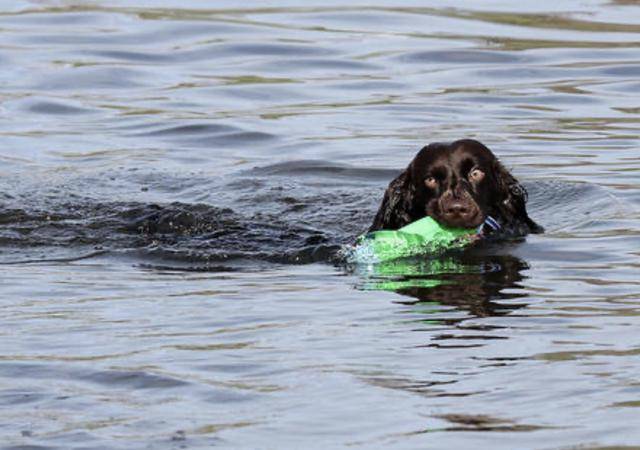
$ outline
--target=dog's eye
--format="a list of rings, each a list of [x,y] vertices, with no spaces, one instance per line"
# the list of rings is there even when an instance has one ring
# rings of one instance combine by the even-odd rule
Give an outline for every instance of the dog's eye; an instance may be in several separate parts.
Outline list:
[[[438,182],[436,178],[434,177],[427,177],[424,182],[427,187],[431,189],[436,189],[438,186]]]
[[[477,168],[474,168],[469,172],[468,177],[470,181],[478,182],[484,178],[485,174],[483,171]]]

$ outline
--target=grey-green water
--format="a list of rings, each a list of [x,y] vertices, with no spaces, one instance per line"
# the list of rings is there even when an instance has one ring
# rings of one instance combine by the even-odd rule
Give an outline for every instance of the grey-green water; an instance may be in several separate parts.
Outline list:
[[[244,1],[18,0],[0,4],[0,445],[2,449],[393,448],[587,449],[640,447],[640,150],[640,5],[633,1],[541,2]],[[386,185],[425,142],[472,137],[487,143],[530,189],[530,213],[548,233],[410,264],[348,268],[332,263],[333,250],[367,228]]]

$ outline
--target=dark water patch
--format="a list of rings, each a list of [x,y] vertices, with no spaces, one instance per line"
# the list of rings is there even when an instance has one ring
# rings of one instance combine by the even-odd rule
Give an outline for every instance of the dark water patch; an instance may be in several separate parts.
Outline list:
[[[471,95],[459,93],[453,94],[447,94],[450,98],[455,98],[455,100],[467,103],[477,103],[485,105],[489,104],[496,105],[509,105],[513,104],[513,100],[497,94],[495,95]]]
[[[16,363],[2,362],[0,366],[0,376],[9,377],[19,374],[22,379],[46,379],[54,376],[60,379],[71,379],[103,385],[109,387],[120,388],[125,387],[129,389],[162,389],[186,386],[187,382],[166,376],[143,371],[123,370],[96,370],[75,366],[50,364]]]
[[[308,101],[309,97],[305,95],[301,92],[293,89],[289,86],[274,86],[266,87],[261,84],[235,84],[201,90],[203,95],[216,97],[227,98],[229,102],[246,104],[250,109],[257,104],[267,104],[288,106],[294,103],[300,103]]]
[[[35,392],[31,390],[21,389],[8,389],[0,391],[0,405],[7,407],[11,407],[12,405],[16,405],[37,403],[47,398],[46,394]]]
[[[235,44],[220,43],[216,44],[193,47],[189,47],[179,50],[173,49],[162,52],[119,50],[115,49],[105,50],[86,50],[86,54],[100,58],[139,63],[143,64],[156,63],[193,63],[197,61],[215,60],[219,62],[221,59],[228,60],[235,60],[243,58],[259,57],[263,59],[268,59],[274,56],[307,57],[333,55],[334,51],[310,45],[298,45],[279,43],[257,43]]]
[[[216,404],[224,403],[227,404],[232,404],[256,401],[258,396],[251,393],[245,392],[235,392],[228,390],[213,390],[204,400]]]
[[[394,91],[392,92],[401,91],[406,88],[406,84],[402,83],[382,80],[372,81],[359,81],[341,82],[330,86],[335,89],[354,91],[381,91],[385,92]]]
[[[321,178],[340,178],[350,185],[350,180],[367,180],[373,182],[382,182],[389,181],[399,174],[401,170],[387,169],[363,168],[321,160],[295,160],[264,166],[256,167],[246,172],[248,174],[262,176],[273,176],[294,177],[298,179],[301,177],[307,178],[308,177],[316,179]]]
[[[40,45],[44,44],[55,45],[67,45],[73,47],[85,45],[113,45],[114,41],[117,42],[117,36],[106,36],[95,33],[79,34],[65,34],[61,33],[49,34],[43,33],[41,34],[33,34],[20,38],[14,38],[15,41],[26,44],[33,44]],[[135,38],[125,38],[124,41],[134,41],[139,44],[137,35]]]
[[[278,138],[275,134],[257,131],[244,131],[236,127],[228,125],[216,123],[196,123],[194,124],[171,126],[166,128],[149,131],[136,132],[129,135],[133,137],[158,137],[182,144],[200,148],[204,147],[215,151],[216,147],[235,146],[239,146],[251,144],[258,144],[263,142],[272,141]],[[148,128],[147,124],[144,128]]]
[[[134,136],[189,136],[216,135],[226,133],[231,133],[235,132],[239,129],[233,126],[216,123],[192,123],[194,124],[172,126],[164,128],[134,134]],[[145,127],[149,127],[148,123]]]
[[[96,90],[125,89],[143,86],[149,78],[150,74],[138,69],[102,67],[76,67],[63,69],[54,75],[42,76],[36,76],[41,80],[34,83],[33,89],[43,91],[63,91]]]
[[[529,432],[541,430],[552,427],[524,424],[518,424],[511,420],[492,417],[483,415],[461,414],[444,414],[433,416],[449,422],[453,425],[442,429],[435,429],[425,430],[424,433],[436,431],[444,431],[455,432],[459,431],[476,432]]]
[[[516,38],[492,36],[477,36],[477,39],[484,41],[490,48],[494,48],[498,47],[507,51],[520,51],[539,50],[562,49],[602,50],[606,49],[623,50],[640,46],[640,42],[634,40],[618,41],[599,40],[595,39],[591,40],[567,39],[563,37],[559,37],[555,39],[525,38],[520,39]]]
[[[401,8],[396,9],[383,7],[384,11],[376,11],[375,8],[363,8],[356,12],[353,7],[345,7],[340,11],[322,12],[318,9],[313,8],[319,12],[310,11],[310,14],[299,15],[299,21],[311,22],[318,27],[320,22],[329,26],[344,25],[348,25],[352,27],[364,27],[368,29],[371,27],[393,27],[397,25],[410,25],[414,23],[411,17],[401,13]]]
[[[505,64],[523,62],[531,59],[527,58],[522,55],[504,52],[499,52],[484,50],[449,50],[445,51],[439,50],[431,50],[429,51],[421,51],[406,53],[396,57],[397,61],[412,63],[436,63],[467,64]]]
[[[115,16],[107,16],[113,31],[109,33],[102,33],[90,27],[82,33],[70,33],[65,29],[56,29],[54,22],[47,33],[45,26],[52,20],[64,20],[65,14],[28,14],[24,15],[0,16],[0,23],[5,22],[12,24],[23,22],[33,27],[35,32],[23,35],[12,35],[11,39],[15,42],[22,44],[43,44],[76,47],[82,46],[91,51],[97,46],[113,48],[115,46],[133,46],[141,47],[153,43],[157,45],[165,43],[176,44],[191,44],[194,38],[210,39],[213,35],[218,38],[228,35],[246,34],[249,30],[246,26],[213,22],[207,23],[181,22],[148,23],[146,27],[131,28],[125,16],[120,16],[114,28],[113,20]],[[90,20],[86,25],[95,26]],[[184,52],[176,51],[178,55]],[[261,32],[268,33],[268,29]]]
[[[89,52],[90,55],[105,58],[126,61],[133,61],[139,63],[148,63],[167,62],[175,60],[174,54],[170,53],[161,54],[145,52],[139,52],[116,50],[108,50],[106,51],[97,51]]]
[[[102,371],[96,371],[80,375],[78,378],[82,380],[103,385],[107,387],[135,389],[165,389],[185,386],[190,383],[166,376],[159,375],[141,371],[104,370]]]
[[[507,65],[497,68],[488,68],[476,69],[472,71],[470,76],[486,80],[494,84],[491,80],[503,79],[520,80],[537,80],[537,82],[553,80],[564,79],[574,76],[579,76],[585,70],[577,69],[572,69],[552,67],[530,66],[518,66]]]
[[[640,82],[633,80],[629,80],[625,81],[621,80],[615,80],[617,81],[597,86],[597,91],[605,93],[618,93],[627,94],[630,92],[637,92],[640,88]]]
[[[640,76],[640,65],[630,64],[625,65],[621,65],[616,67],[608,67],[598,70],[601,74],[609,76],[622,77],[636,77]]]
[[[148,131],[137,131],[128,135],[133,138],[142,137],[157,137],[175,143],[193,148],[206,148],[214,152],[219,148],[244,146],[247,145],[259,145],[267,142],[271,143],[279,138],[276,134],[258,131],[245,131],[237,127],[218,123],[193,123],[193,124],[169,126],[165,128]],[[149,129],[149,125],[144,125],[144,128]]]
[[[418,393],[424,395],[431,395],[442,392],[442,388],[448,385],[452,385],[457,382],[454,380],[448,380],[444,381],[440,380],[424,380],[381,377],[369,377],[364,380],[371,384],[382,388],[404,390],[413,393]]]
[[[382,70],[381,66],[372,63],[368,63],[346,59],[331,59],[315,58],[313,59],[305,58],[292,59],[272,61],[261,64],[262,70],[280,72],[284,71],[302,72],[311,71],[342,70],[369,71]]]
[[[522,99],[521,103],[528,104],[538,104],[544,106],[567,105],[590,105],[602,103],[599,99],[583,94],[567,94],[545,95],[540,95]]]
[[[225,46],[225,51],[230,54],[235,55],[281,56],[294,56],[299,57],[303,56],[326,55],[331,55],[336,53],[335,49],[330,49],[321,47],[316,44],[298,45],[279,43],[247,43],[245,44],[234,44]]]
[[[473,396],[482,393],[477,391],[469,391],[465,392],[455,391],[447,391],[448,385],[456,383],[453,381],[433,381],[409,379],[397,378],[369,378],[364,381],[378,387],[388,389],[404,391],[408,393],[417,394],[422,397],[431,398],[462,397]]]
[[[270,133],[255,131],[242,131],[223,134],[216,136],[211,136],[178,140],[183,144],[195,148],[203,148],[214,149],[217,147],[231,147],[238,146],[242,147],[248,145],[258,145],[271,142],[278,139],[278,136]]]
[[[47,446],[41,445],[35,445],[25,444],[23,445],[10,445],[2,447],[5,450],[50,450],[63,449],[64,447],[45,445]],[[82,447],[87,449],[91,449],[91,447]],[[27,435],[23,435],[23,437],[31,437]]]
[[[31,103],[27,107],[28,111],[39,114],[64,115],[78,115],[91,113],[95,113],[96,111],[91,109],[74,106],[60,102],[46,101],[36,101]]]
[[[601,103],[598,99],[590,96],[585,95],[567,94],[544,95],[530,96],[525,98],[519,99],[518,104],[514,104],[513,98],[509,98],[502,95],[485,95],[479,96],[458,94],[450,96],[457,100],[469,103],[476,103],[502,105],[513,105],[513,112],[521,116],[523,114],[521,109],[525,109],[532,114],[539,116],[547,115],[551,111],[559,111],[559,108],[564,105],[589,105]],[[539,107],[538,111],[529,108]]]
[[[4,14],[0,15],[0,23],[4,23],[16,25],[19,24],[22,26],[35,25],[39,27],[46,26],[104,26],[110,23],[109,16],[96,12],[86,12],[70,9],[64,13],[54,12],[45,8],[46,9],[36,10],[22,11],[16,14]]]

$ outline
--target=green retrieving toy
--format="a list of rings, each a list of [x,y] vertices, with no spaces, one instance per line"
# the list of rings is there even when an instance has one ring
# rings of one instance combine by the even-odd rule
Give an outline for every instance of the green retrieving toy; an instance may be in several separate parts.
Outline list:
[[[359,237],[351,258],[357,263],[375,263],[424,254],[437,252],[449,249],[462,247],[471,242],[473,236],[479,232],[475,229],[451,228],[443,226],[431,217],[425,217],[395,231],[391,230],[382,230],[371,232]]]

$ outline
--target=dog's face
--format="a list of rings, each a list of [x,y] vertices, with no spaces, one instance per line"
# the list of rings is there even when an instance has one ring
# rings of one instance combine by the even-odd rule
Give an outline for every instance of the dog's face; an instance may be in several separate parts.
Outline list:
[[[416,200],[422,203],[425,215],[432,217],[442,224],[453,227],[474,228],[483,223],[491,208],[492,203],[501,200],[494,171],[498,161],[489,149],[472,141],[464,141],[456,145],[427,147],[416,156],[411,167],[411,178],[416,190]]]

